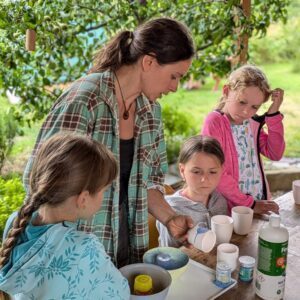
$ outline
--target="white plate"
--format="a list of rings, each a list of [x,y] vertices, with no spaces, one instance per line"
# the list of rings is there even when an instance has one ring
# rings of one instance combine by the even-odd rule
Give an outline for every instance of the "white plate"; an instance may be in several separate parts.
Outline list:
[[[234,279],[232,279],[233,283],[226,288],[220,288],[216,286],[213,282],[215,279],[215,272],[214,270],[194,261],[190,259],[187,270],[177,279],[173,281],[170,288],[168,293],[167,300],[181,300],[185,299],[194,300],[209,300],[214,299],[227,291],[236,285],[237,281]]]

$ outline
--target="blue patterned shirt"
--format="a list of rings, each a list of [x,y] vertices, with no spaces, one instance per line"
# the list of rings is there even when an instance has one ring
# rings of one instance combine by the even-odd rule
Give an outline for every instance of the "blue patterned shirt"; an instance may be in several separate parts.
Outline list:
[[[115,267],[111,261],[110,257],[105,253],[103,245],[99,241],[94,234],[89,234],[82,232],[76,230],[77,224],[69,222],[58,223],[58,224],[38,226],[34,226],[30,223],[20,237],[10,256],[10,260],[6,264],[0,271],[0,289],[11,295],[16,299],[44,300],[49,299],[100,300],[109,299],[122,300],[129,299],[130,293],[127,281]],[[8,222],[12,222],[14,218],[10,218]],[[12,226],[8,223],[6,227]]]

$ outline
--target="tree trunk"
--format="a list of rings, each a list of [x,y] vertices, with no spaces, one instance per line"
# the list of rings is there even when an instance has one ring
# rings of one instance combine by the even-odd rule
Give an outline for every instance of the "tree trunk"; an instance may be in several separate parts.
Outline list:
[[[248,40],[249,38],[247,34],[242,34],[241,31],[240,18],[238,14],[238,12],[235,13],[234,20],[235,24],[237,24],[236,29],[235,27],[234,32],[237,34],[238,38],[236,42],[236,54],[230,59],[231,63],[231,68],[233,69],[237,67],[238,65],[242,65],[247,63],[248,55]],[[250,17],[251,13],[251,0],[241,0],[241,4],[243,13],[244,15],[247,19]]]

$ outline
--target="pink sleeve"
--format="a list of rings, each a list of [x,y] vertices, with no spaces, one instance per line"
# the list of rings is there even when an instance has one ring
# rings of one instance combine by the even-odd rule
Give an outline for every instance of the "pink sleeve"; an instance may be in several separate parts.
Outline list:
[[[219,184],[217,190],[227,199],[229,206],[229,212],[233,206],[241,205],[251,207],[253,204],[254,200],[251,195],[247,195],[241,192],[238,186],[238,180],[235,179],[232,173],[233,167],[232,169],[233,159],[231,153],[228,151],[224,151],[225,147],[226,139],[226,132],[224,132],[224,127],[221,123],[221,117],[211,112],[206,118],[203,125],[202,129],[201,134],[214,137],[219,141],[224,152],[225,156],[225,161],[223,169],[223,173]]]
[[[265,120],[268,131],[268,133],[262,130],[261,131],[259,139],[260,151],[262,154],[272,160],[276,161],[281,159],[283,155],[285,148],[284,133],[283,122],[282,124],[283,115],[279,113],[272,116],[266,116]]]
[[[252,207],[254,200],[252,196],[250,195],[245,194],[240,191],[237,180],[235,180],[233,176],[227,173],[225,167],[219,184],[217,190],[227,199],[229,208],[230,211],[232,207],[241,205],[243,206]]]

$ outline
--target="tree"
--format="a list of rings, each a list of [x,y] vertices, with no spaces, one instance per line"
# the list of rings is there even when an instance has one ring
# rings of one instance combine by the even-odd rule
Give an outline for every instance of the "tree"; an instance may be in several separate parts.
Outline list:
[[[208,0],[204,1],[194,0],[163,0],[159,1],[133,0],[113,0],[109,1],[79,0],[2,0],[0,7],[0,87],[1,91],[11,90],[23,99],[19,110],[15,110],[16,117],[22,120],[29,120],[41,118],[61,92],[60,88],[56,88],[55,84],[73,81],[83,75],[91,65],[93,53],[111,36],[121,29],[134,29],[136,25],[154,17],[163,16],[170,16],[186,23],[192,32],[196,43],[197,53],[191,71],[195,77],[204,76],[211,72],[222,76],[230,70],[230,63],[228,59],[239,52],[235,42],[238,38],[236,31],[238,26],[240,34],[255,35],[264,35],[271,22],[279,20],[286,21],[288,0],[253,0],[250,18],[245,17],[240,0]],[[37,33],[37,43],[35,52],[27,52],[24,47],[25,41],[25,33],[27,29],[34,29]]]

